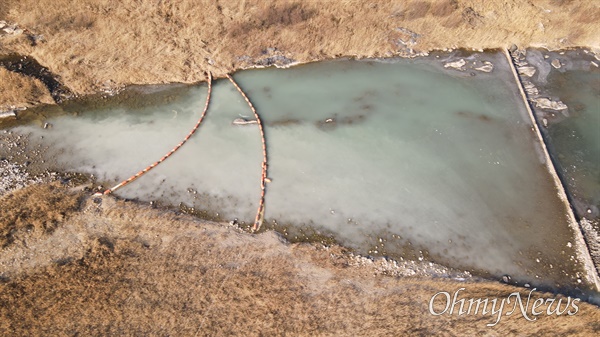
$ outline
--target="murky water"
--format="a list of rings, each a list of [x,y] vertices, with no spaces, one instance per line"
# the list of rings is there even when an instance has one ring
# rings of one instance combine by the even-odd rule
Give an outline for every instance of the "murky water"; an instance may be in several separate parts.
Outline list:
[[[542,54],[549,57],[538,56],[539,61],[535,64],[538,69],[547,68],[541,77],[534,78],[534,82],[546,97],[564,102],[569,108],[559,112],[546,109],[537,109],[537,113],[548,120],[547,134],[560,169],[574,202],[575,208],[579,216],[598,221],[600,220],[600,70],[597,66],[600,62],[591,55],[579,50],[562,53],[543,53],[539,51],[531,51],[529,59],[535,58],[536,54]],[[562,64],[557,70],[549,64],[556,59]]]
[[[587,288],[573,246],[573,235],[552,181],[505,62],[496,55],[482,55],[496,65],[492,74],[444,69],[441,59],[324,62],[283,70],[269,69],[241,72],[235,76],[251,98],[266,122],[270,165],[266,207],[267,222],[293,238],[301,232],[328,236],[360,253],[427,260],[496,277],[509,273],[515,281],[553,288]],[[117,192],[119,196],[187,205],[227,220],[253,221],[258,199],[261,156],[260,139],[256,125],[234,126],[230,123],[241,116],[251,118],[251,112],[228,81],[216,82],[209,114],[198,133],[176,154],[147,175]],[[94,174],[102,180],[115,181],[126,178],[161,157],[185,136],[200,114],[206,94],[206,85],[191,89],[172,103],[132,109],[125,106],[95,109],[49,119],[53,127],[21,126],[16,131],[32,134],[32,140],[49,146],[45,156],[58,168]]]

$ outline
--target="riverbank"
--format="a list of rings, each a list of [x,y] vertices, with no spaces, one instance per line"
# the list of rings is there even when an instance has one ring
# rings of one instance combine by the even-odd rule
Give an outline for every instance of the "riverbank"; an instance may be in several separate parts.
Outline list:
[[[285,2],[267,3],[252,1],[197,4],[189,0],[167,3],[112,2],[104,0],[96,0],[75,4],[69,1],[23,1],[9,0],[0,5],[0,20],[4,21],[0,34],[0,55],[18,54],[33,57],[75,95],[114,91],[126,85],[181,82],[190,83],[204,80],[206,70],[218,76],[251,66],[286,65],[347,56],[360,58],[369,57],[414,56],[431,51],[458,48],[473,49],[504,48],[512,45],[556,49],[579,47],[600,48],[599,26],[600,4],[593,2],[538,1],[534,3],[517,1],[489,2],[469,0],[421,1],[377,3],[349,2],[343,5],[332,2]],[[0,101],[10,105],[21,105],[32,90],[26,86],[17,89],[4,79],[0,87],[14,87],[10,91],[21,90],[17,100],[0,89]]]
[[[295,335],[427,335],[445,333],[450,335],[499,334],[590,335],[597,333],[600,311],[593,305],[579,301],[576,315],[538,315],[536,322],[527,322],[518,309],[508,316],[513,304],[502,309],[505,314],[495,326],[487,327],[498,319],[492,314],[432,316],[428,305],[432,296],[441,291],[453,293],[462,287],[461,298],[505,298],[518,291],[524,300],[530,295],[530,290],[487,281],[482,282],[469,278],[432,277],[432,273],[413,263],[395,263],[382,259],[373,260],[348,254],[342,247],[285,243],[274,231],[250,236],[233,226],[203,221],[184,215],[105,197],[96,198],[67,185],[55,183],[25,188],[0,198],[0,208],[13,210],[2,214],[2,224],[9,217],[16,218],[17,227],[11,229],[12,241],[4,242],[0,262],[4,272],[0,284],[0,331],[4,334],[121,334],[250,335],[291,333]],[[549,294],[533,292],[530,300],[555,298]],[[435,312],[441,312],[445,304],[435,302]],[[567,298],[562,297],[561,310],[565,309]]]

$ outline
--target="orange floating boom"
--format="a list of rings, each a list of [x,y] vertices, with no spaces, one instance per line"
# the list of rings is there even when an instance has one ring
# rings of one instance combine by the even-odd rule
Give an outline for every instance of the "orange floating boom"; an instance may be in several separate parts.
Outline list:
[[[256,231],[260,229],[264,219],[264,206],[266,186],[265,184],[267,179],[267,155],[266,140],[264,131],[263,124],[259,115],[251,102],[247,96],[244,92],[229,74],[226,74],[227,77],[240,93],[243,97],[249,106],[253,113],[256,119],[259,129],[261,137],[263,157],[262,168],[261,180],[260,184],[261,188],[261,193],[257,213],[252,231]]]
[[[106,190],[102,193],[97,193],[94,195],[105,195],[109,194],[122,187],[132,182],[158,165],[164,161],[174,153],[186,143],[190,138],[198,129],[206,115],[208,109],[211,96],[212,88],[212,75],[209,71],[207,74],[208,87],[208,91],[204,109],[199,119],[194,127],[182,141],[178,144],[169,152],[160,159],[134,175],[111,188]]]

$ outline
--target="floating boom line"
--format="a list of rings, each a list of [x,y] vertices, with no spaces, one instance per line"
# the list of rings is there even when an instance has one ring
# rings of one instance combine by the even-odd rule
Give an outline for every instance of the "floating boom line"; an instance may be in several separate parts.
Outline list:
[[[241,88],[229,74],[225,75],[236,88],[243,97],[249,106],[254,115],[258,125],[261,137],[263,157],[262,167],[261,182],[260,180],[261,191],[258,209],[252,231],[258,231],[260,228],[264,220],[264,206],[266,187],[266,182],[268,181],[267,174],[268,157],[267,156],[266,140],[262,121],[259,115],[251,102],[247,96]]]
[[[121,182],[113,187],[106,190],[102,193],[97,193],[94,195],[107,195],[124,186],[132,182],[158,165],[164,161],[173,154],[184,145],[199,128],[207,113],[211,96],[212,88],[212,75],[209,71],[207,74],[208,90],[207,96],[203,112],[194,127],[182,141],[178,144],[170,151],[160,159],[134,175],[127,179]]]

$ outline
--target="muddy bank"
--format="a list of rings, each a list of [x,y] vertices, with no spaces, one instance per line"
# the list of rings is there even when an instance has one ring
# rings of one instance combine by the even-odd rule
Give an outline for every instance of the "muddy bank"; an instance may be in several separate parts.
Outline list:
[[[54,211],[65,214],[51,233],[35,228],[19,231],[18,239],[2,248],[0,264],[3,272],[0,283],[0,330],[4,335],[71,334],[97,335],[116,334],[256,335],[291,333],[295,335],[386,335],[393,334],[426,335],[445,333],[450,335],[499,334],[592,335],[599,332],[600,310],[588,303],[579,303],[577,315],[539,316],[536,322],[528,322],[519,314],[506,315],[494,328],[485,325],[494,322],[494,317],[481,315],[431,315],[428,308],[430,297],[440,291],[453,292],[464,286],[464,297],[505,297],[518,290],[525,299],[530,291],[492,282],[460,281],[446,277],[432,278],[418,266],[399,266],[382,259],[374,261],[349,255],[342,248],[287,243],[271,232],[251,236],[234,227],[200,221],[191,217],[116,200],[111,197],[90,198],[58,184],[54,188],[32,187],[1,198],[0,207],[31,215],[32,219],[40,218],[40,214],[27,213],[38,205],[39,198],[53,200]],[[80,200],[77,212],[72,212],[72,198]],[[550,294],[534,293],[531,299],[549,298]]]
[[[285,65],[347,56],[370,57],[413,56],[433,50],[452,48],[482,49],[507,47],[513,44],[524,47],[534,46],[560,49],[585,46],[599,49],[600,4],[596,2],[582,2],[549,0],[530,2],[512,0],[493,2],[460,0],[363,3],[359,1],[345,4],[316,2],[261,2],[257,1],[202,3],[186,0],[175,3],[91,1],[79,4],[68,1],[23,1],[9,0],[0,5],[0,20],[6,21],[0,32],[0,55],[18,53],[34,59],[61,79],[62,83],[76,95],[115,90],[126,85],[181,82],[188,83],[204,80],[204,72],[210,70],[217,76],[250,66]],[[28,92],[24,87],[22,96]]]

